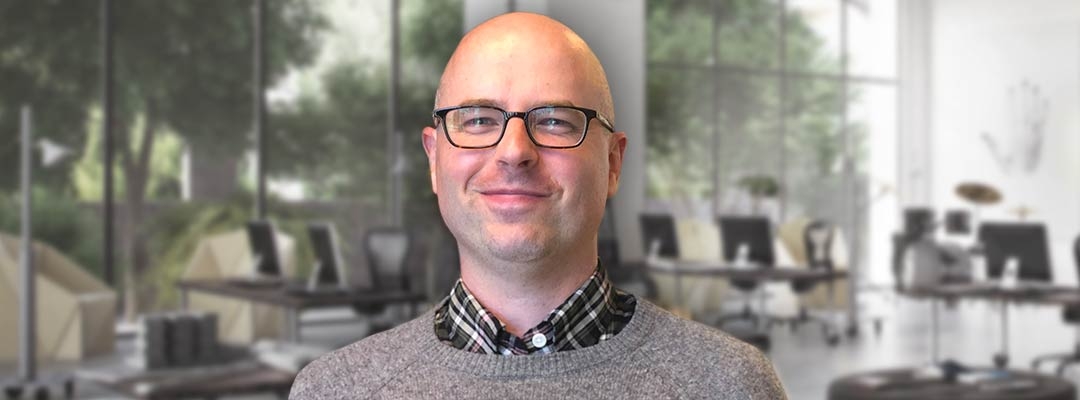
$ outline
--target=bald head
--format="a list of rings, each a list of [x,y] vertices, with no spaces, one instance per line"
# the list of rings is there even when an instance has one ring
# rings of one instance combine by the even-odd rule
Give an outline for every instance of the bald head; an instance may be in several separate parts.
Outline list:
[[[543,15],[519,12],[500,15],[482,23],[464,36],[449,61],[441,78],[435,101],[435,108],[461,104],[461,100],[470,101],[475,100],[500,102],[507,99],[487,98],[494,95],[515,93],[514,89],[529,90],[542,90],[556,80],[572,83],[579,91],[577,100],[554,98],[549,100],[569,102],[576,106],[593,108],[612,121],[615,117],[613,103],[606,75],[597,57],[581,37],[560,22]],[[478,85],[492,90],[479,93],[465,93],[474,90]]]

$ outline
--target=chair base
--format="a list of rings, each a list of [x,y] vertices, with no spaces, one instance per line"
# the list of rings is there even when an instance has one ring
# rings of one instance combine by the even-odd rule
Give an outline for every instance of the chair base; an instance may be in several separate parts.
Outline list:
[[[773,318],[766,327],[771,328],[773,324],[787,324],[793,332],[797,331],[800,326],[805,324],[812,323],[820,325],[824,339],[828,345],[833,346],[837,345],[840,340],[840,335],[833,322],[826,318],[819,316],[811,315],[805,307],[800,307],[799,314],[791,318]]]
[[[1073,352],[1067,353],[1054,354],[1039,356],[1034,359],[1032,363],[1032,370],[1038,370],[1040,365],[1045,362],[1050,362],[1058,364],[1055,370],[1058,376],[1063,375],[1065,369],[1074,364],[1080,364],[1080,344],[1079,342]]]
[[[74,377],[66,374],[57,374],[55,375],[48,375],[34,381],[24,381],[15,379],[11,379],[6,381],[0,381],[2,383],[4,399],[48,399],[52,398],[73,399],[75,390],[75,381]]]

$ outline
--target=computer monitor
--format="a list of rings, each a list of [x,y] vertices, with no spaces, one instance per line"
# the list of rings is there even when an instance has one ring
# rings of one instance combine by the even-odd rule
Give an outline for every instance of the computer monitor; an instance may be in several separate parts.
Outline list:
[[[1052,269],[1050,260],[1046,229],[1043,224],[1031,223],[997,222],[987,222],[981,224],[978,231],[978,240],[982,245],[985,256],[987,276],[991,278],[1000,278],[1009,259],[1014,257],[1019,263],[1017,273],[1017,278],[1022,281],[1044,281],[1048,282],[1052,280]]]
[[[946,212],[945,219],[945,228],[947,233],[954,235],[967,235],[971,233],[970,222],[970,214],[967,210],[955,209]]]
[[[308,225],[308,233],[316,263],[315,269],[309,274],[308,289],[336,287],[342,289],[346,288],[344,276],[344,259],[341,255],[337,232],[332,223],[313,223]]]
[[[718,218],[723,242],[723,257],[726,262],[732,262],[736,261],[740,247],[747,246],[747,261],[764,266],[775,266],[775,256],[773,246],[773,239],[770,222],[767,217],[759,216],[722,216]]]
[[[650,252],[654,242],[660,246],[656,255],[669,258],[678,258],[679,254],[674,217],[672,215],[658,214],[642,214],[639,218],[641,226],[643,242],[646,253]]]
[[[903,231],[908,237],[915,238],[922,237],[931,232],[934,228],[934,224],[935,214],[933,209],[924,207],[909,207],[904,209],[903,214]]]
[[[253,266],[253,273],[255,276],[269,278],[280,278],[282,274],[280,260],[276,244],[273,225],[268,221],[250,221],[247,225],[247,233],[252,254]]]

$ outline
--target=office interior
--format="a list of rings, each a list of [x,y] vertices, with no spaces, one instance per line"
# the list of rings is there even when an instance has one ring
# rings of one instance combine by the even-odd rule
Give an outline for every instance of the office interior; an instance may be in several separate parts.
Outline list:
[[[407,320],[441,301],[457,277],[456,246],[440,219],[420,141],[443,66],[463,32],[492,16],[511,11],[546,13],[574,29],[588,42],[605,67],[615,101],[616,127],[629,135],[619,192],[610,202],[599,235],[599,255],[617,287],[757,345],[771,359],[791,399],[926,398],[1076,398],[1080,353],[1080,4],[1070,0],[592,0],[362,0],[175,2],[0,0],[0,182],[0,380],[6,397],[145,398],[195,397],[274,398],[286,392],[296,371],[314,357]],[[32,276],[35,301],[22,301]]]

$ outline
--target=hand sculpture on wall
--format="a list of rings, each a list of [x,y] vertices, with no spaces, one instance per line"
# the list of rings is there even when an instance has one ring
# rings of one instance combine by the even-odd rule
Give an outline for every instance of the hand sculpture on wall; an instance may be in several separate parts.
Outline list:
[[[1049,101],[1041,91],[1039,86],[1024,80],[1017,85],[1008,89],[1008,100],[1010,125],[1003,138],[988,132],[982,132],[981,137],[997,163],[1004,173],[1009,174],[1015,168],[1024,173],[1033,173],[1040,163],[1045,133],[1045,128],[1049,106]],[[999,143],[1006,146],[1002,148]]]

